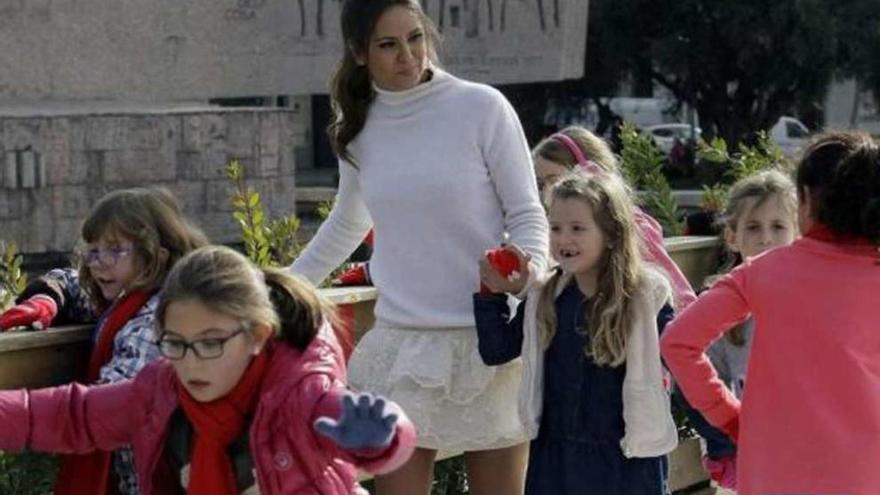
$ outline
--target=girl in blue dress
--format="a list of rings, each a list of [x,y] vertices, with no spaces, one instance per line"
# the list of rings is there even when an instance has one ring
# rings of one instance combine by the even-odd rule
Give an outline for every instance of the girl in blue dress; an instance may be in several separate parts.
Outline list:
[[[677,432],[671,415],[659,352],[658,333],[672,316],[670,285],[659,272],[641,261],[630,193],[620,179],[607,173],[588,177],[576,173],[559,181],[549,194],[550,251],[559,265],[544,277],[528,273],[528,257],[513,245],[507,247],[517,255],[525,272],[503,278],[485,259],[480,262],[481,279],[495,294],[475,294],[474,301],[480,353],[487,365],[500,365],[522,356],[524,374],[519,405],[519,414],[532,437],[525,494],[662,495],[668,493],[666,455],[677,446]],[[520,302],[512,320],[505,291],[522,275],[536,280],[524,301]]]

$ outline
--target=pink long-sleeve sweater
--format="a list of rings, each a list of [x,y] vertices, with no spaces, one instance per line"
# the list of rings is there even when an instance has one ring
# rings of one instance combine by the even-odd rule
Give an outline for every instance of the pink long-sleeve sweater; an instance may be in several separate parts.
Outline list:
[[[661,342],[662,354],[688,400],[713,424],[733,434],[738,430],[738,486],[740,495],[808,494],[873,495],[880,493],[880,255],[876,246],[836,244],[806,237],[787,247],[772,250],[743,264],[720,281],[685,310],[667,328]],[[751,313],[756,324],[742,405],[718,378],[704,351],[725,331]]]

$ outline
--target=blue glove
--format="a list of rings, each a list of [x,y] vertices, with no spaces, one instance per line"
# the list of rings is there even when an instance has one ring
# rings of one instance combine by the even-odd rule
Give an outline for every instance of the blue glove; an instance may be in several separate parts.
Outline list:
[[[390,444],[393,437],[398,416],[394,413],[385,414],[385,400],[366,393],[356,394],[349,392],[342,398],[342,412],[338,421],[328,417],[320,417],[314,422],[314,427],[317,432],[329,438],[341,447],[347,450],[384,447]]]

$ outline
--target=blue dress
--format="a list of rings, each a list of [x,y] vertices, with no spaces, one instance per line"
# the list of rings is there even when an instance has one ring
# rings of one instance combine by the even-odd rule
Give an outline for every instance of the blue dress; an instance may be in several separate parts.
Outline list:
[[[531,442],[526,484],[526,495],[574,494],[619,495],[667,495],[667,460],[665,456],[646,458],[625,458],[619,445],[624,433],[622,393],[625,365],[614,368],[597,366],[584,352],[590,338],[584,333],[587,299],[573,282],[556,298],[557,331],[545,355],[543,409],[538,436]],[[517,357],[521,351],[524,302],[520,304],[515,318],[509,322],[506,302],[503,297],[474,295],[475,313],[480,342],[480,352],[487,364],[499,364]],[[658,317],[658,325],[663,325],[672,318],[672,308],[666,305]]]

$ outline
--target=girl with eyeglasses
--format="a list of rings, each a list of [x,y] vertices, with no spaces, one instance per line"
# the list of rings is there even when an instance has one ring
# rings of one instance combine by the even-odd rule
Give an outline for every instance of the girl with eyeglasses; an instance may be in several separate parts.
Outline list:
[[[346,392],[344,357],[331,327],[333,309],[305,282],[278,270],[258,270],[242,255],[226,247],[212,246],[199,249],[182,258],[167,276],[156,312],[156,336],[163,358],[149,365],[132,380],[89,387],[78,385],[32,391],[0,392],[0,422],[22,426],[0,431],[0,448],[79,452],[133,445],[141,494],[278,494],[307,493],[367,495],[357,482],[356,467],[381,474],[396,469],[410,457],[415,445],[415,429],[396,404],[368,395]]]
[[[160,355],[153,338],[154,314],[159,301],[158,290],[172,265],[185,254],[208,243],[206,237],[186,220],[177,201],[171,193],[163,189],[134,188],[110,192],[97,203],[81,225],[81,245],[75,257],[75,268],[55,269],[35,279],[18,298],[17,305],[0,315],[0,331],[22,326],[40,329],[59,323],[96,323],[92,350],[86,376],[77,378],[84,383],[111,383],[134,377],[142,368]],[[118,489],[121,494],[138,494],[131,449],[123,449],[110,453],[107,448],[84,455],[70,455],[63,458],[54,493],[58,495],[102,494]]]

